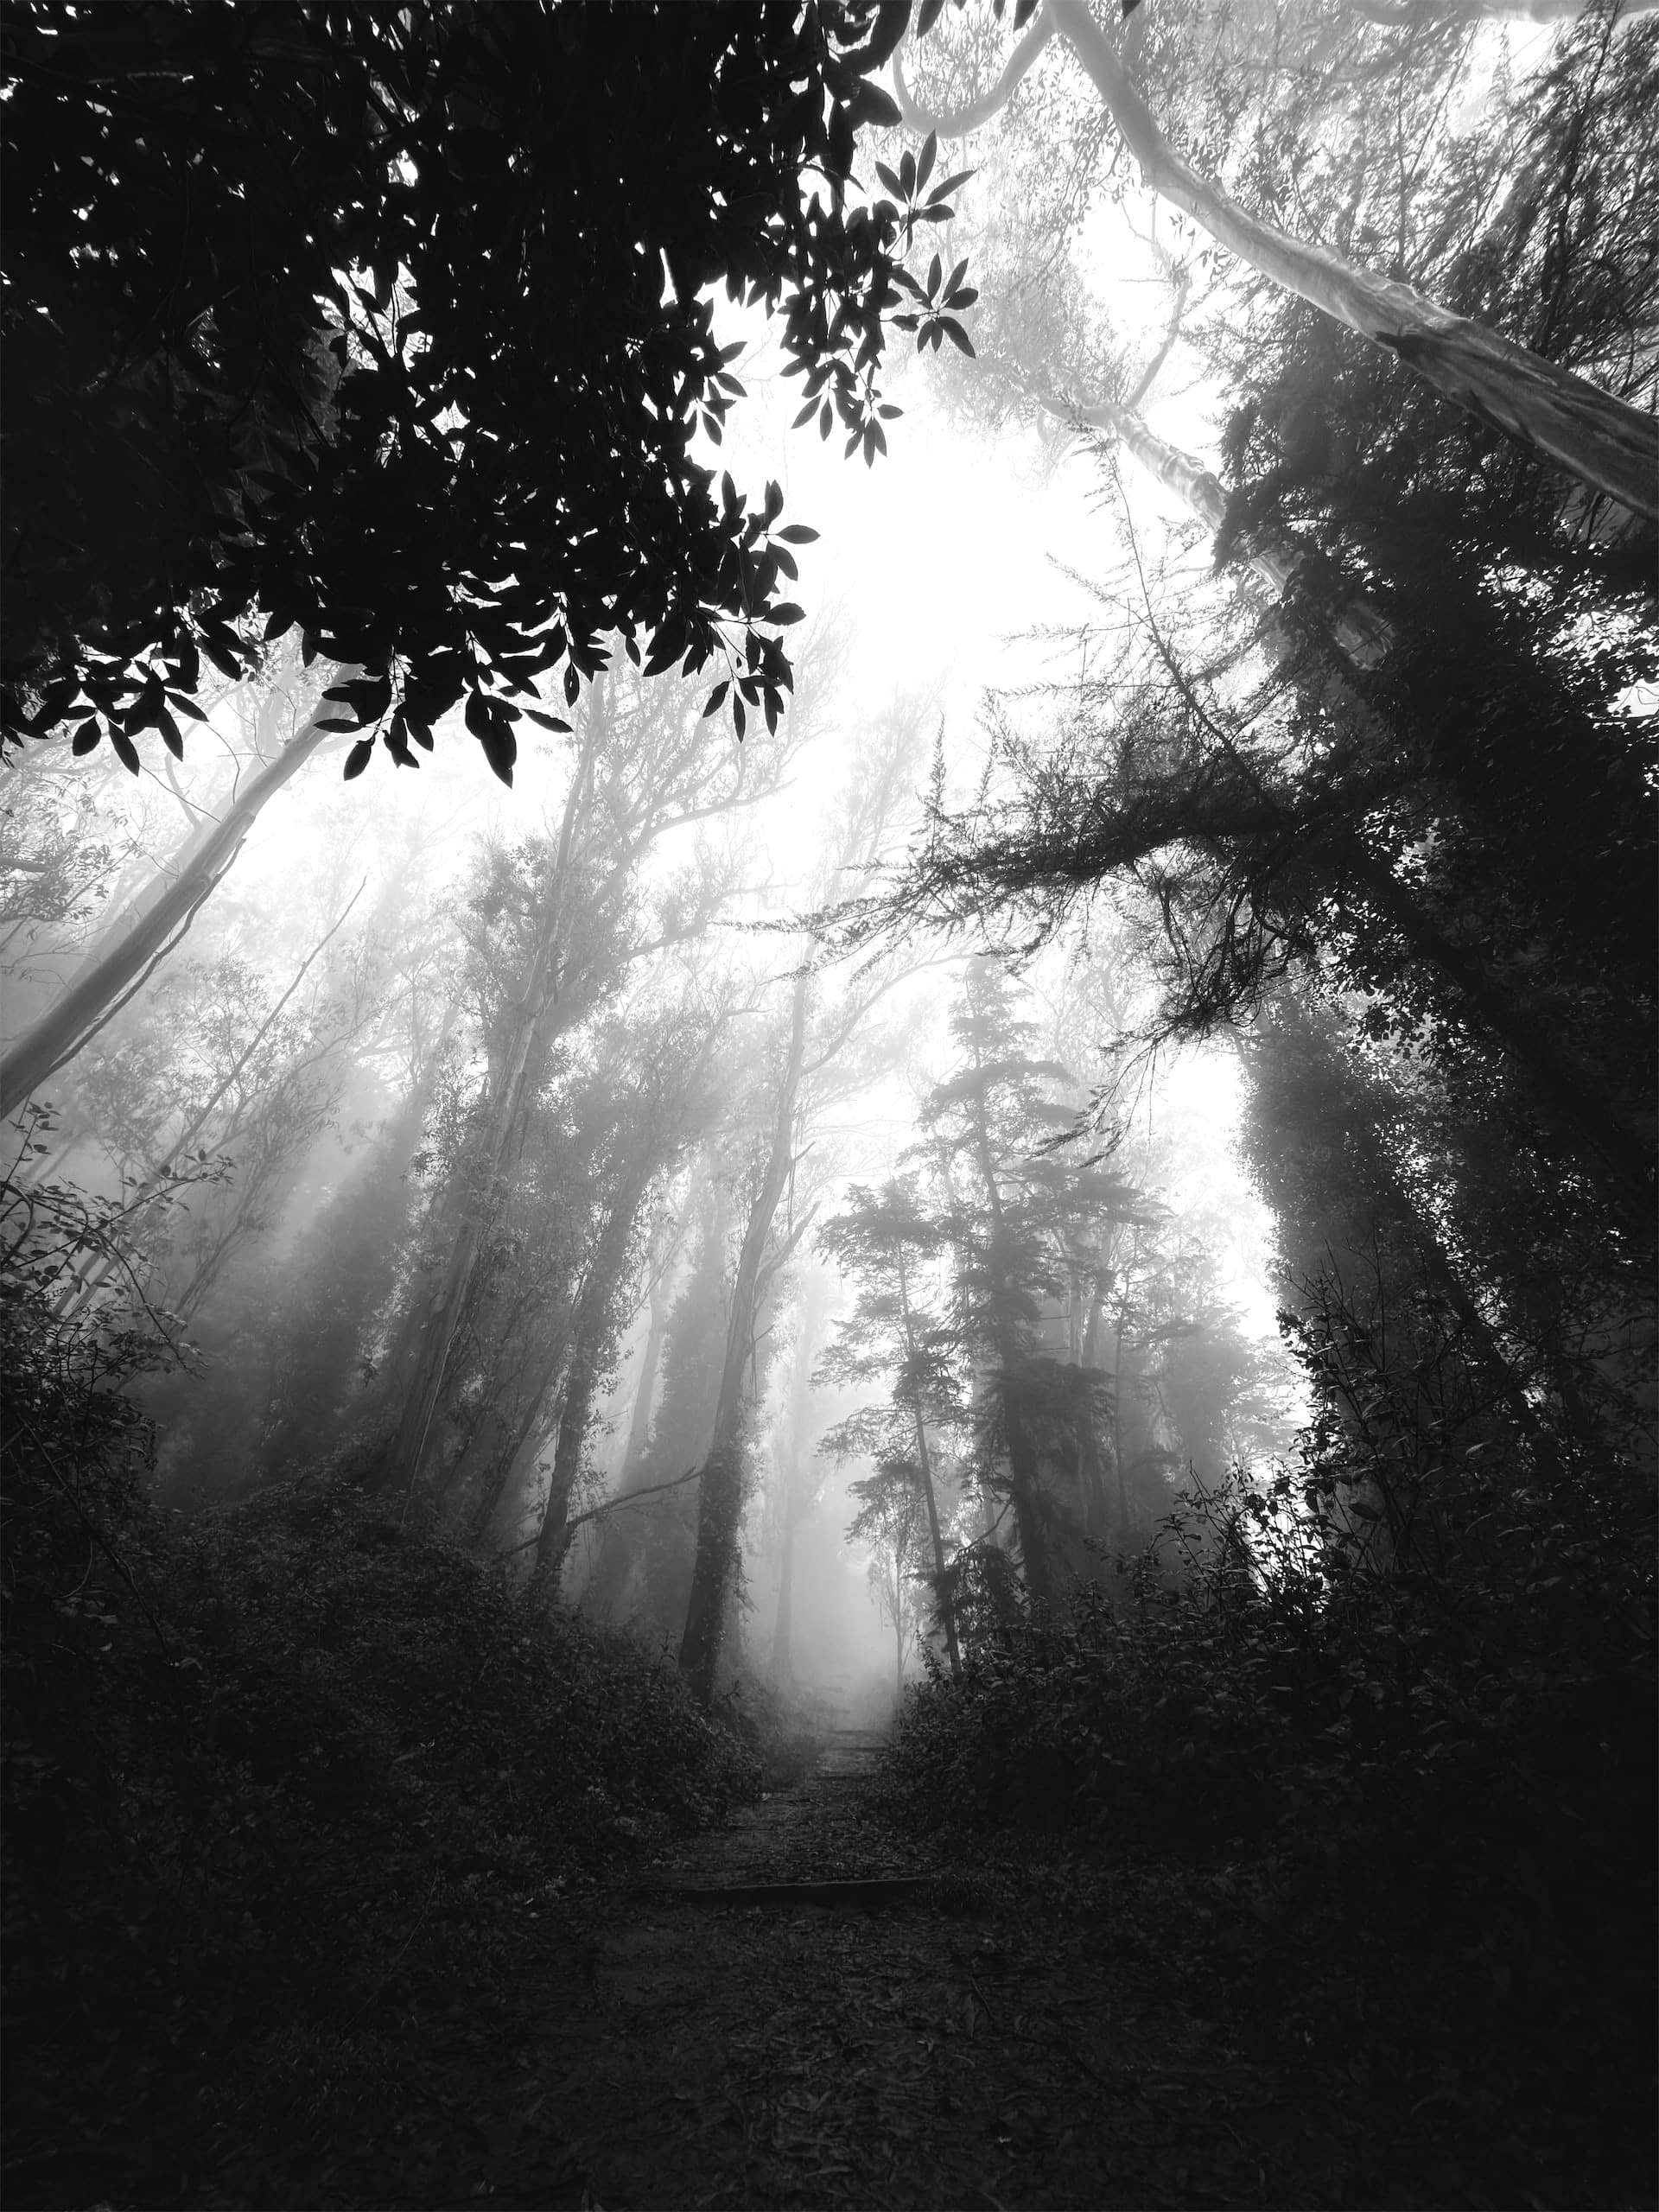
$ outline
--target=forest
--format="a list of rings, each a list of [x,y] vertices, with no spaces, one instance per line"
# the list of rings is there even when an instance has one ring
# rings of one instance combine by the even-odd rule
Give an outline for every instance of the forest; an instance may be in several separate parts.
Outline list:
[[[10,0],[0,21],[4,395],[0,773],[0,1586],[6,2202],[18,2212],[266,2207],[780,2208],[1646,2208],[1656,2173],[1656,816],[1659,782],[1659,11],[1633,0]]]

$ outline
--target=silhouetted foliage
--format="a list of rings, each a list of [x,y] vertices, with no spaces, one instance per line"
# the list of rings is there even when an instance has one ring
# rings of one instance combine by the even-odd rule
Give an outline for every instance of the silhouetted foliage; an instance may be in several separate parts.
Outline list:
[[[602,667],[610,630],[652,671],[715,662],[740,736],[747,710],[777,721],[791,672],[778,628],[800,618],[781,588],[797,573],[776,486],[755,506],[690,456],[700,423],[715,440],[740,385],[715,337],[707,285],[779,315],[791,373],[868,459],[886,444],[875,372],[894,313],[913,294],[922,334],[936,312],[901,265],[914,228],[942,219],[912,166],[906,206],[848,204],[856,129],[897,113],[869,79],[904,27],[906,8],[840,0],[807,10],[557,6],[464,0],[96,10],[22,0],[4,23],[4,159],[10,238],[5,330],[16,405],[7,461],[8,626],[3,728],[10,737],[73,723],[81,750],[106,735],[130,766],[145,729],[178,748],[204,656],[231,675],[254,664],[257,639],[300,626],[306,650],[357,671],[339,692],[341,725],[365,730],[346,773],[366,766],[376,734],[402,762],[458,701],[495,772],[510,780],[521,717],[542,721],[535,681],[562,672],[566,700]]]

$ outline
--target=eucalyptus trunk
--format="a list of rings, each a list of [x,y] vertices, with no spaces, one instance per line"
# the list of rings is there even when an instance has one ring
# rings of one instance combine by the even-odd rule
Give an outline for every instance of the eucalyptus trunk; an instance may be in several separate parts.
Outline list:
[[[949,137],[978,126],[997,111],[1053,35],[1062,36],[1094,85],[1122,143],[1140,165],[1146,188],[1185,213],[1200,229],[1264,276],[1368,340],[1385,348],[1452,402],[1645,519],[1659,518],[1659,454],[1651,416],[1467,317],[1453,314],[1404,283],[1376,276],[1324,247],[1296,239],[1244,209],[1221,186],[1201,175],[1169,145],[1111,37],[1101,28],[1086,0],[1047,0],[991,95],[952,117],[933,116],[912,99],[898,65],[894,77],[902,116],[912,127]]]

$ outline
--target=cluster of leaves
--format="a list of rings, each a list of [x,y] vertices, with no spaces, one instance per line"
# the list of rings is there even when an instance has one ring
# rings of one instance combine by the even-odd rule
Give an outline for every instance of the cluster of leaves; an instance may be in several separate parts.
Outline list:
[[[608,630],[652,672],[722,658],[739,696],[775,720],[791,683],[779,579],[794,573],[775,488],[759,513],[690,456],[699,428],[715,441],[741,385],[714,333],[710,285],[781,319],[783,350],[869,453],[882,443],[877,372],[912,232],[950,211],[914,173],[902,205],[849,200],[856,130],[898,113],[869,79],[902,34],[906,8],[836,0],[809,9],[590,9],[486,0],[362,1],[324,10],[276,0],[229,12],[209,0],[119,15],[27,0],[4,25],[4,165],[14,236],[4,310],[16,416],[4,525],[11,572],[2,727],[13,738],[73,723],[80,750],[108,738],[130,768],[149,728],[177,753],[205,658],[232,677],[254,664],[260,626],[356,671],[336,699],[403,764],[458,702],[494,771],[509,778],[522,715],[539,720],[537,684],[560,671],[567,702],[603,667]],[[917,287],[918,344],[964,299],[958,276]]]
[[[583,1882],[758,1789],[761,1765],[734,1733],[697,1713],[677,1678],[626,1640],[533,1611],[470,1556],[431,1537],[402,1533],[358,1492],[323,1474],[262,1493],[243,1508],[186,1529],[148,1503],[150,1433],[122,1387],[158,1356],[152,1334],[54,1324],[63,1270],[10,1264],[5,1283],[5,1916],[13,2202],[54,2202],[129,2187],[193,2198],[188,2173],[153,2159],[202,2158],[207,2136],[274,2081],[317,2082],[346,2044],[396,2035],[400,2005],[454,1997],[458,1961],[475,1967],[466,2001],[486,2012],[511,1983],[506,1923],[558,1916]]]

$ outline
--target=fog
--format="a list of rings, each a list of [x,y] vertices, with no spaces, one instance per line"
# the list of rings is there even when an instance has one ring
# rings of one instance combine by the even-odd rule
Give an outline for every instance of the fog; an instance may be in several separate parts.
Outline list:
[[[571,737],[537,733],[504,790],[455,717],[412,774],[381,760],[348,783],[335,737],[260,810],[208,894],[34,1101],[35,1168],[117,1210],[137,1255],[121,1287],[164,1316],[178,1363],[144,1386],[162,1497],[193,1512],[383,1447],[411,1387],[431,1400],[393,1485],[522,1577],[556,1550],[563,1589],[657,1647],[678,1649],[695,1541],[696,1489],[659,1490],[742,1436],[741,1560],[721,1662],[866,1711],[891,1698],[896,1631],[872,1587],[869,1545],[846,1535],[871,1460],[821,1456],[857,1401],[812,1371],[858,1289],[817,1249],[822,1224],[913,1165],[935,1128],[934,1204],[963,1211],[928,1103],[962,1063],[953,1034],[981,944],[904,920],[874,946],[838,947],[836,908],[882,889],[918,836],[935,749],[953,804],[986,775],[985,692],[1059,697],[1086,658],[1087,598],[1064,569],[1103,539],[1091,476],[1016,435],[976,442],[909,377],[893,454],[869,471],[780,426],[764,341],[749,371],[755,400],[727,458],[747,483],[774,475],[822,536],[801,557],[815,617],[797,652],[795,702],[776,734],[697,718],[707,687],[636,677],[624,656],[575,709]],[[1262,1453],[1283,1438],[1291,1386],[1274,1346],[1267,1216],[1231,1154],[1236,1070],[1222,1046],[1136,1055],[1122,1041],[1151,1003],[1131,918],[1099,908],[1086,946],[1074,931],[1006,967],[1002,1035],[976,1042],[1010,1064],[993,1109],[999,1177],[1109,1152],[1140,1216],[1135,1251],[1090,1279],[1128,1316],[1116,1352],[1176,1325],[1227,1337],[1261,1372],[1249,1408],[1212,1408],[1211,1433],[1185,1439],[1171,1422],[1168,1359],[1143,1347],[1135,1383],[1151,1423],[1102,1544],[1133,1541],[1201,1456]],[[188,845],[303,725],[331,671],[302,664],[290,641],[253,682],[221,688],[179,760],[39,753],[13,771],[7,830],[20,849],[52,853],[56,912],[20,900],[6,943],[10,1029],[27,1031],[181,868]],[[952,1413],[940,1433],[950,1541],[969,1542],[983,1486],[970,1419]],[[788,1650],[776,1648],[789,1484],[811,1491],[796,1532]],[[515,1019],[533,1064],[504,1133],[493,1128]],[[1081,1328],[1077,1252],[1069,1289],[1046,1282],[1050,1332]],[[1087,1230],[1052,1213],[1029,1233],[1058,1255]],[[927,1642],[920,1605],[897,1643],[912,1673]],[[475,1234],[459,1280],[446,1249],[468,1211]],[[108,1270],[88,1262],[76,1300],[109,1297]],[[736,1402],[720,1407],[722,1365],[742,1370]]]

